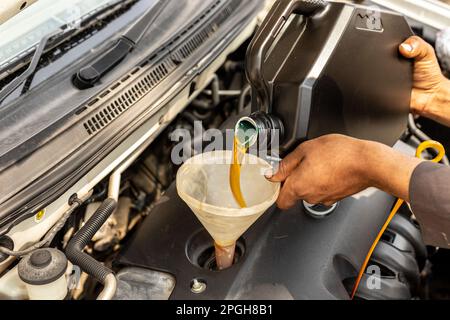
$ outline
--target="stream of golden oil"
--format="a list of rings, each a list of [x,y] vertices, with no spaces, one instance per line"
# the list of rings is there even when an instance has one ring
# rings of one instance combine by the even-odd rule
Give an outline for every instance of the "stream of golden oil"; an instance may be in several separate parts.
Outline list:
[[[242,194],[240,182],[242,161],[247,150],[247,148],[239,144],[237,136],[234,139],[233,152],[233,156],[232,163],[230,169],[230,185],[232,193],[236,201],[241,208],[247,207],[246,203]]]

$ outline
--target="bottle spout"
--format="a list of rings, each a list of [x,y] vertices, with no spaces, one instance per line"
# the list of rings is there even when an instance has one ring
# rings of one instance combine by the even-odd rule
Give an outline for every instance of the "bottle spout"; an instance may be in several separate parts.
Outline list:
[[[274,146],[275,138],[278,145],[284,139],[284,126],[282,121],[277,117],[275,115],[263,112],[256,112],[248,116],[242,118],[236,123],[235,130],[237,141],[243,147],[249,148],[257,143],[264,144],[268,147]]]
[[[250,117],[243,117],[236,123],[235,130],[235,136],[239,145],[248,148],[252,146],[257,142],[258,138],[258,126],[254,119]]]

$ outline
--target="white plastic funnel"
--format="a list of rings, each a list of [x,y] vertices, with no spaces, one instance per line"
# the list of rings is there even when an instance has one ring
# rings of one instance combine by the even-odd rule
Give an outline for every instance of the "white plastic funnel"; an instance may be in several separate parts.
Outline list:
[[[188,205],[212,237],[218,246],[225,247],[234,246],[238,238],[271,206],[276,202],[280,189],[280,184],[270,182],[264,177],[264,173],[271,167],[267,162],[255,156],[246,154],[242,162],[241,175],[241,190],[248,207],[240,208],[236,202],[231,191],[229,181],[230,164],[232,157],[232,151],[214,151],[193,157],[184,163],[177,173],[176,183],[178,194]]]

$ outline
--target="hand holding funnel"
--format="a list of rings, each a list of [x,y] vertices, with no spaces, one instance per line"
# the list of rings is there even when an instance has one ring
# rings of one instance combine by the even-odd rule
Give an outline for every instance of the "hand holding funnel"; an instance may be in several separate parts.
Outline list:
[[[276,202],[280,189],[280,184],[269,183],[264,176],[264,172],[271,167],[267,162],[253,155],[246,154],[243,159],[241,171],[241,188],[248,207],[240,208],[231,192],[229,180],[230,164],[233,155],[231,151],[215,151],[203,154],[190,158],[178,171],[176,181],[177,191],[182,200],[185,201],[215,241],[216,255],[216,261],[219,269],[224,269],[232,265],[234,257],[234,250],[237,239],[271,206]]]

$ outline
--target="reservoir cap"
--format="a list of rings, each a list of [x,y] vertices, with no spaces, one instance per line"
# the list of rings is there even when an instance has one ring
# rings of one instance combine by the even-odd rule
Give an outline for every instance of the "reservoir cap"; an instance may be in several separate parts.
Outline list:
[[[18,266],[18,273],[21,280],[28,284],[35,285],[43,285],[51,283],[60,278],[66,271],[68,263],[66,256],[59,250],[51,248],[46,248],[42,249],[38,249],[22,258]]]

